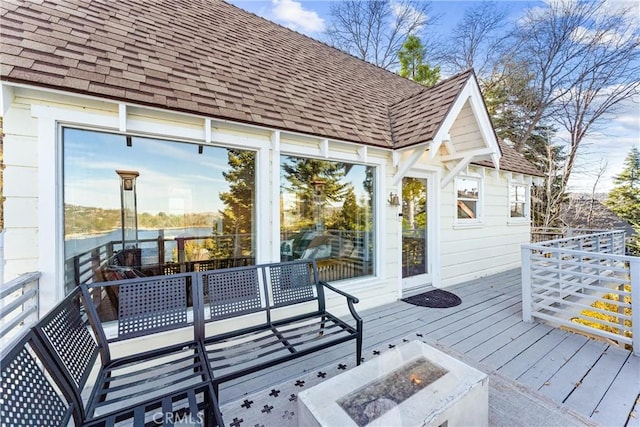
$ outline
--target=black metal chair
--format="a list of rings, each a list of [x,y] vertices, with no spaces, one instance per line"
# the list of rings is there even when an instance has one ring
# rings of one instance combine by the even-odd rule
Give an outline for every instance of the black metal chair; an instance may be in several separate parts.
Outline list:
[[[73,417],[75,426],[81,424],[79,409],[65,380],[63,375],[51,361],[41,341],[31,329],[27,334],[12,347],[3,351],[2,358],[0,396],[0,426],[67,426]]]
[[[126,419],[137,425],[148,423],[171,425],[177,417],[200,417],[203,410],[206,425],[222,424],[219,408],[212,388],[202,344],[193,338],[194,328],[189,301],[200,301],[193,297],[192,277],[189,273],[171,276],[162,276],[88,284],[76,289],[40,321],[35,328],[59,368],[68,378],[75,398],[82,409],[83,422],[89,425],[106,425]],[[126,353],[116,357],[112,356],[117,352]]]

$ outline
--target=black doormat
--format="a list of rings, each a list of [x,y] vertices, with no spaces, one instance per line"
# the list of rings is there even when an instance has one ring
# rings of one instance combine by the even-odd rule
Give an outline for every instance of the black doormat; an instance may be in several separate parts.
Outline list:
[[[419,306],[433,308],[448,308],[458,306],[462,301],[458,296],[450,292],[440,289],[436,289],[420,294],[402,299],[402,301]]]

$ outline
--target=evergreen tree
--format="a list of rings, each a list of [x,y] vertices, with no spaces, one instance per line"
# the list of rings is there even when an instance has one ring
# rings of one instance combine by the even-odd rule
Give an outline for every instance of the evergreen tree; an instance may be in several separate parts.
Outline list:
[[[635,227],[640,227],[640,150],[634,146],[624,161],[624,168],[620,174],[616,176],[614,182],[617,185],[609,192],[608,197],[605,201],[605,205],[618,216],[631,224]]]
[[[356,195],[352,186],[349,186],[348,190],[347,190],[343,204],[336,222],[329,228],[334,228],[340,230],[354,230],[358,229],[358,218],[360,209],[357,202]]]
[[[300,226],[310,226],[318,221],[323,221],[323,218],[316,218],[318,210],[324,216],[323,207],[329,202],[338,202],[344,200],[347,184],[339,182],[345,174],[345,166],[341,163],[307,158],[287,157],[282,167],[285,178],[289,184],[289,190],[297,195],[299,202],[301,220],[308,222]]]
[[[410,79],[425,86],[432,86],[437,83],[440,77],[440,68],[437,66],[433,68],[423,62],[426,54],[426,49],[418,37],[413,35],[409,35],[399,51],[398,56],[401,67],[399,73],[403,77]]]
[[[242,248],[241,234],[248,235],[252,233],[254,198],[253,190],[255,186],[255,152],[229,149],[228,154],[228,162],[230,169],[222,174],[229,184],[229,191],[220,194],[220,198],[225,204],[225,208],[222,212],[222,233],[233,236],[233,251],[224,255],[238,257],[247,255],[251,248]],[[216,253],[221,248],[213,248]]]

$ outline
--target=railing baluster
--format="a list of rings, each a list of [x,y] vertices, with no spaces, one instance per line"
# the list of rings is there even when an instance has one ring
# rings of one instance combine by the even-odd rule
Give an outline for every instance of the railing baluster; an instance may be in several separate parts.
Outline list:
[[[18,340],[39,317],[39,278],[41,273],[37,272],[35,273],[27,273],[20,276],[3,285],[0,291],[0,322],[0,344],[7,347],[16,340]]]
[[[640,298],[640,258],[636,257],[630,257],[629,264],[630,279],[629,281],[631,289],[631,301],[632,333],[633,351],[636,356],[640,356],[640,345],[637,345],[638,340],[640,340],[640,309],[638,309]]]
[[[623,301],[631,294],[631,300],[640,301],[640,258],[624,255],[624,232],[614,231],[579,235],[577,232],[574,237],[523,245],[521,250],[522,264],[522,284],[523,320],[530,321],[534,319],[545,320],[576,330],[585,332],[615,341],[622,346],[636,342],[640,336],[640,310],[631,310],[631,316],[624,310],[630,306]],[[585,319],[594,324],[616,328],[613,332],[572,321],[577,317]],[[594,302],[600,300],[617,306],[616,310],[595,308]],[[602,319],[597,319],[589,315],[586,311],[595,311],[609,316]],[[604,294],[619,294],[618,302],[603,298]],[[632,324],[632,337],[628,336],[629,326],[624,324],[631,318]],[[625,284],[631,284],[631,293],[625,290]],[[634,352],[638,355],[640,346],[634,345]],[[537,302],[535,310],[533,305],[534,295]],[[536,256],[538,252],[543,256]]]

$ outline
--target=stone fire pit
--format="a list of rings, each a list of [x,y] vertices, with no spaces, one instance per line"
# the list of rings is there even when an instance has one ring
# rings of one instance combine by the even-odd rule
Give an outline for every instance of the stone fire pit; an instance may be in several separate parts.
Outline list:
[[[387,352],[359,366],[300,393],[298,397],[298,425],[303,426],[448,426],[488,426],[488,379],[487,375],[419,341],[412,341]]]

